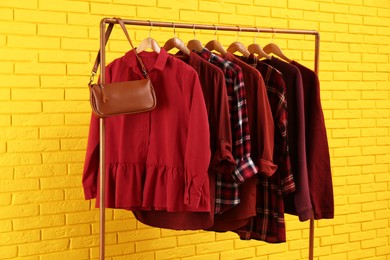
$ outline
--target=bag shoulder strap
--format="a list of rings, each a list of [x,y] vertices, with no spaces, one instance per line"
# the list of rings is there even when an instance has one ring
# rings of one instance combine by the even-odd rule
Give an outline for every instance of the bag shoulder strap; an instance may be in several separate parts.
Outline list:
[[[121,27],[127,38],[135,54],[137,59],[139,62],[141,66],[142,71],[145,78],[149,78],[146,68],[143,62],[133,45],[130,37],[123,21],[121,18],[118,18],[114,17],[114,18],[118,23]],[[99,49],[92,71],[92,75],[94,75],[97,73],[98,67],[100,63],[100,51]],[[110,36],[111,33],[114,26],[114,24],[110,23],[105,34],[105,38],[104,40],[106,45]]]

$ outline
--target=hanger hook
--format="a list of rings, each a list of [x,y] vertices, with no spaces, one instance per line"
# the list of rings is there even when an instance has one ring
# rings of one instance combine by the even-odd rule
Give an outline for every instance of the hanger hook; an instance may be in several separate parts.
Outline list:
[[[239,36],[241,32],[241,27],[237,25],[237,26],[239,30],[237,33],[237,43],[239,40]]]
[[[194,23],[193,25],[193,29],[194,39],[196,39],[196,28]]]
[[[175,23],[172,23],[173,27],[174,37],[176,37],[176,32]]]
[[[149,34],[149,38],[151,38],[151,31],[153,28],[153,23],[149,20],[148,20],[150,25]]]
[[[217,32],[218,29],[216,25],[213,24],[213,25],[215,29],[214,36],[214,40],[216,40],[216,36]]]
[[[255,28],[257,31],[257,32],[254,39],[254,43],[256,43],[256,40],[260,32],[259,28],[255,27]]]

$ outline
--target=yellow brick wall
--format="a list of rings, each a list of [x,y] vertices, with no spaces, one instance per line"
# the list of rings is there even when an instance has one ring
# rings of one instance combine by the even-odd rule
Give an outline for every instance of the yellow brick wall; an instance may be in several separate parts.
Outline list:
[[[99,22],[102,17],[118,16],[133,19],[175,21],[198,23],[320,30],[321,35],[320,74],[322,99],[328,133],[334,184],[336,211],[335,219],[318,221],[315,225],[315,259],[390,259],[390,0],[280,0],[276,1],[244,0],[177,0],[22,0],[16,1],[0,0],[0,259],[98,259],[98,212],[94,207],[94,202],[84,201],[81,185],[81,177],[87,137],[90,110],[87,85],[90,70],[98,48]],[[239,241],[234,233],[192,232],[179,232],[148,227],[137,222],[129,212],[107,210],[107,255],[109,259],[181,259],[185,260],[240,259],[306,259],[308,254],[308,223],[300,223],[296,217],[286,216],[288,243],[272,245],[257,241]],[[283,48],[286,55],[313,68],[313,36],[275,35],[273,41]],[[120,30],[116,28],[109,44],[108,60],[118,57],[129,47]],[[172,29],[154,28],[151,35],[162,44],[173,35]],[[148,27],[129,27],[131,36],[137,44],[148,35]],[[225,46],[236,40],[236,32],[218,32],[218,38]],[[197,30],[197,37],[204,43],[212,39],[214,32]],[[192,30],[177,30],[178,36],[185,42],[193,38]],[[251,44],[255,34],[241,32],[240,41]],[[271,41],[271,34],[260,34],[257,41],[263,46]]]

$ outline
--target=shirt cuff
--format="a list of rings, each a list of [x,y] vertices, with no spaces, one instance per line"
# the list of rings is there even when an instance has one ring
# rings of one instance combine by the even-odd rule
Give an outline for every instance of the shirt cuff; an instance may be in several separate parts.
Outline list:
[[[263,159],[260,159],[259,162],[259,167],[258,171],[265,175],[265,176],[269,177],[273,175],[277,169],[278,168],[277,165],[273,164],[273,163],[274,162]]]
[[[231,145],[227,142],[221,140],[219,144],[219,148],[217,148],[212,158],[210,165],[210,169],[213,171],[224,174],[231,174],[234,170],[236,167],[236,162],[231,152]]]
[[[245,180],[250,178],[255,175],[258,171],[254,163],[250,157],[251,156],[247,156],[245,157],[237,160],[237,164],[236,168],[233,172],[233,178],[236,183],[240,184],[244,182]]]
[[[84,187],[84,196],[85,200],[88,200],[96,198],[96,188],[94,187]]]

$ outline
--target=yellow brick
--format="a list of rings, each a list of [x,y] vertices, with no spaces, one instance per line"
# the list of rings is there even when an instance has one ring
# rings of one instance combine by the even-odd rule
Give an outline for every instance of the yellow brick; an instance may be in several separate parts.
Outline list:
[[[388,220],[386,219],[383,219],[379,220],[374,220],[369,222],[361,223],[361,227],[362,231],[378,230],[382,229],[386,229],[388,226]],[[377,208],[376,210],[378,210]]]
[[[287,258],[288,259],[295,259],[293,260],[303,259],[307,258],[307,254],[303,257],[300,252],[299,250],[295,251],[289,251],[288,253],[288,257],[286,257],[286,252],[281,253],[271,254],[267,257],[269,257],[269,259],[273,259],[282,260]]]
[[[114,256],[129,255],[133,253],[134,253],[135,249],[134,248],[134,244],[130,244],[129,243],[125,244],[121,244],[111,245],[107,245],[105,250],[107,256]]]
[[[348,258],[345,259],[352,259],[350,260],[357,259],[368,259],[370,257],[374,257],[375,255],[375,249],[367,249],[363,250],[355,251],[348,252]]]
[[[90,3],[90,12],[91,14],[95,14],[107,16],[124,17],[136,17],[136,7],[132,5],[109,4],[96,3]]]
[[[288,22],[290,27],[292,28],[296,28],[312,30],[319,30],[319,23],[314,21],[295,20],[289,20]]]
[[[389,146],[369,146],[367,147],[363,147],[362,150],[362,154],[365,155],[376,155],[387,154],[390,148]]]
[[[12,100],[20,101],[25,100],[29,101],[38,100],[63,100],[64,98],[64,90],[60,89],[13,89],[12,92]]]
[[[6,88],[2,89],[0,89],[0,100],[7,100],[7,101],[11,99],[11,93],[10,89]]]
[[[305,10],[311,10],[315,11],[319,10],[319,4],[316,2],[305,2],[305,4],[301,4],[297,1],[290,1],[292,2],[288,2],[288,8],[294,9]]]
[[[376,70],[376,64],[372,63],[373,64],[367,63],[363,66],[362,64],[358,63],[352,63],[348,64],[348,70],[351,71],[360,71],[358,72],[367,71],[375,72]]]
[[[76,199],[83,200],[84,198],[84,194],[82,189],[76,188],[68,188],[66,189],[65,190],[65,199],[68,200],[72,200]],[[80,175],[80,172],[79,173]]]
[[[383,247],[376,246],[376,256],[380,256],[383,255],[387,256],[390,255],[390,248],[387,244],[386,246],[381,246]]]
[[[75,250],[71,250],[67,249],[66,251],[53,253],[45,253],[44,255],[40,255],[40,259],[44,260],[61,259],[89,259],[90,255],[88,247],[83,249]]]
[[[78,187],[80,186],[81,178],[80,176],[66,176],[62,177],[58,177],[42,178],[41,181],[41,185],[42,189],[50,189],[61,188]]]
[[[43,177],[48,177],[66,175],[67,171],[66,166],[65,164],[61,165],[62,164],[40,164],[42,165],[26,166],[19,166],[15,167],[15,178],[18,179],[34,178]]]
[[[367,110],[363,111],[362,116],[365,118],[383,118],[383,117],[388,115],[390,116],[389,110],[385,109],[376,109],[374,110]]]
[[[304,11],[304,20],[313,21],[328,22],[333,20],[333,14],[322,12],[318,12]]]
[[[64,238],[81,236],[90,235],[90,227],[87,223],[83,225],[78,225],[59,227],[50,228],[46,228],[42,230],[42,240],[46,240]]]
[[[58,140],[13,140],[7,142],[7,146],[8,152],[30,152],[49,151],[57,151],[61,148],[60,147]]]
[[[6,154],[0,154],[0,164],[4,166],[19,165],[41,164],[41,156],[38,154],[24,153],[20,153],[12,154],[8,153]]]
[[[342,23],[351,24],[363,24],[363,17],[359,15],[345,14],[335,14],[334,17],[334,21],[337,23],[339,23],[344,24]]]
[[[11,194],[0,194],[0,204],[1,206],[10,205],[11,203]]]
[[[42,254],[60,251],[64,251],[64,250],[68,249],[69,244],[69,240],[67,239],[55,239],[57,240],[44,241],[19,245],[19,252],[18,252],[20,256],[25,256],[37,254]]]
[[[37,31],[38,35],[47,36],[67,37],[74,38],[87,38],[88,36],[88,31],[86,27],[84,26],[75,26],[63,25],[43,24],[38,24],[38,29]],[[78,13],[77,16],[79,15]]]
[[[181,246],[190,245],[200,243],[214,242],[215,240],[215,234],[214,234],[210,232],[204,232],[202,233],[186,235],[183,235],[178,237],[178,245]]]
[[[180,10],[178,16],[179,14],[179,19],[184,22],[191,22],[217,24],[218,24],[218,17],[212,12],[195,12],[187,10]],[[221,14],[220,16],[224,15],[228,15],[226,14]],[[224,21],[223,17],[222,19],[221,17],[221,21]]]
[[[174,249],[163,250],[159,250],[155,252],[156,258],[154,259],[158,260],[175,259],[179,259],[185,257],[195,256],[195,245],[191,245],[193,246],[178,247],[172,248]]]
[[[0,175],[0,179],[6,180],[10,180],[14,178],[14,170],[12,166],[8,167],[0,167],[0,171],[2,174]]]
[[[40,240],[40,231],[38,230],[32,230],[28,231],[15,231],[11,232],[3,233],[0,234],[0,244],[3,245],[12,245],[16,244],[16,245],[20,244],[27,243],[35,242]]]
[[[14,230],[18,231],[19,230],[25,230],[49,227],[57,226],[61,226],[65,225],[65,216],[61,215],[53,215],[49,216],[32,216],[25,218],[18,218],[13,220],[14,228]]]
[[[351,204],[360,203],[358,204],[365,202],[370,202],[375,201],[376,198],[375,193],[371,193],[367,194],[351,195],[348,196],[348,202]]]
[[[351,242],[353,243],[348,243],[336,244],[331,246],[332,250],[331,248],[332,255],[334,253],[341,253],[351,251],[359,250],[360,248],[360,242]]]
[[[2,33],[3,33],[7,35],[19,35],[17,34],[26,35],[35,35],[36,33],[36,25],[31,23],[23,22],[12,22],[12,23],[0,21],[0,26]],[[26,53],[31,52],[31,49],[30,51],[26,51]],[[14,52],[20,51],[18,50],[14,50]]]
[[[234,248],[233,245],[233,241],[218,241],[220,242],[216,242],[205,244],[197,244],[196,247],[196,253],[199,254],[207,254],[219,252],[222,252],[235,249]]]
[[[122,220],[106,221],[106,232],[109,233],[124,231],[127,231],[136,229],[136,220],[134,219],[130,219],[126,220]],[[98,223],[94,223],[92,226],[92,232],[93,234],[97,234],[99,231]],[[154,240],[157,241],[158,241],[158,239]],[[150,228],[149,225],[148,228]]]
[[[198,231],[182,231],[166,229],[161,229],[161,233],[162,237],[175,236],[187,235],[192,234],[197,234],[200,232]],[[138,223],[140,223],[139,221]]]
[[[90,66],[83,64],[73,64],[69,63],[71,64],[66,64],[67,74],[67,75],[71,75],[76,76],[74,75],[86,77],[84,76],[89,75],[91,74],[92,63]],[[87,81],[86,83],[88,83]],[[85,86],[87,86],[86,84]]]
[[[388,136],[387,128],[365,128],[363,129],[362,130],[362,136],[366,137],[379,136]]]
[[[10,47],[22,48],[47,49],[59,49],[60,47],[60,39],[57,38],[47,37],[16,36],[10,35],[9,37],[8,35],[7,46]]]
[[[365,72],[363,74],[363,80],[366,81],[387,81],[388,77],[388,75],[387,73],[377,72],[373,73]]]
[[[326,125],[327,129],[340,129],[347,128],[348,126],[348,120],[336,119],[338,120],[326,120]],[[329,142],[334,141],[336,140],[329,140]]]
[[[41,81],[41,86],[43,87],[61,88],[68,88],[75,87],[80,88],[80,86],[87,86],[88,81],[90,75],[86,75],[82,77],[78,76],[42,76],[40,77]]]
[[[337,253],[333,254],[332,254],[328,256],[321,256],[320,255],[319,260],[327,260],[342,259],[348,259],[347,257],[347,253],[341,253],[335,254]]]
[[[12,258],[16,259],[18,255],[18,247],[16,246],[0,246],[0,250],[2,259],[12,259]]]
[[[12,197],[12,204],[14,205],[23,204],[27,204],[40,202],[53,201],[59,201],[64,199],[63,191],[57,190],[46,191],[42,191],[38,190],[40,191],[33,191],[17,192],[13,192]]]
[[[39,86],[39,78],[38,76],[12,75],[2,75],[2,80],[0,83],[0,87],[34,87]]]
[[[334,156],[337,157],[343,157],[358,156],[362,154],[361,150],[362,149],[358,147],[354,148],[349,148],[351,147],[345,148],[345,147],[343,148],[338,148],[334,149]]]
[[[390,70],[390,64],[376,64],[377,70],[379,72],[386,72]]]
[[[98,210],[95,210],[93,211],[79,212],[75,213],[71,213],[67,214],[67,225],[78,225],[86,223],[91,223],[98,222],[99,220],[99,214]],[[86,202],[85,202],[86,204],[88,203]]]
[[[160,229],[152,228],[148,229],[136,230],[134,230],[126,232],[122,232],[118,234],[118,243],[134,242],[139,241],[153,239],[157,239],[162,236],[161,235]]]
[[[70,126],[65,126],[61,127],[53,126],[48,126],[44,127],[40,127],[40,137],[44,139],[45,138],[69,138],[82,137],[86,137],[88,132],[89,128],[88,126],[76,126],[78,127]]]
[[[271,8],[257,6],[243,5],[237,5],[236,8],[237,8],[237,12],[236,12],[238,15],[263,16],[269,17],[271,13]],[[221,4],[221,7],[217,7],[213,10],[224,10],[223,13],[234,13],[235,9],[233,5],[230,5],[230,4],[226,7]],[[206,3],[204,7],[204,11],[210,10],[211,9],[207,9],[209,2],[204,2],[202,3]]]
[[[361,192],[363,193],[378,192],[385,191],[387,190],[387,186],[386,183],[366,183],[361,185]]]
[[[365,213],[361,213],[351,214],[347,215],[347,223],[352,223],[361,222],[370,221],[374,219],[374,213],[372,212],[363,212]],[[365,200],[368,201],[368,199]],[[368,193],[367,196],[369,195]]]
[[[375,162],[379,164],[390,163],[390,155],[388,154],[384,155],[377,155],[375,161]]]
[[[2,127],[11,126],[11,119],[10,115],[0,115],[0,126]]]
[[[177,238],[175,237],[168,237],[164,238],[161,238],[144,241],[136,242],[135,244],[136,252],[140,252],[149,251],[155,250],[168,248],[172,248],[177,246]]]
[[[389,127],[390,125],[390,120],[388,119],[377,119],[377,126],[380,127]],[[381,149],[387,148],[385,147]]]
[[[387,100],[378,100],[380,101],[376,101],[376,107],[379,108],[390,108],[390,102]]]
[[[32,75],[30,74],[36,75],[34,74],[43,75],[64,75],[66,72],[66,65],[64,64],[48,63],[40,63],[33,62],[29,63],[15,63],[15,73],[18,74],[27,74]]]
[[[70,240],[70,244],[69,249],[91,248],[95,246],[97,247],[99,244],[99,236],[97,235],[94,236],[90,235],[89,236],[75,237],[71,238]],[[107,234],[106,232],[105,239],[106,245],[116,243],[116,234]],[[98,256],[95,256],[95,258],[98,259]]]
[[[5,232],[9,232],[12,231],[12,221],[10,220],[0,220],[0,231],[1,233]]]
[[[362,80],[362,73],[360,72],[334,72],[334,80],[346,80],[357,81]]]
[[[359,137],[360,135],[360,129],[333,129],[332,132],[332,137],[337,138],[342,138],[355,137]]]
[[[72,163],[68,165],[68,174],[71,175],[78,175],[83,171],[84,163],[82,162],[78,163]],[[86,147],[85,145],[83,150],[85,150],[85,146]],[[84,139],[85,141],[87,140],[85,139]]]
[[[46,152],[42,153],[43,164],[44,163],[50,163],[48,164],[55,163],[62,163],[79,162],[84,160],[85,156],[85,151],[58,151],[56,152]]]
[[[64,116],[60,114],[49,114],[45,113],[47,114],[29,115],[12,115],[12,125],[15,126],[38,126],[57,125],[63,125],[64,123]]]
[[[375,177],[375,182],[386,182],[390,180],[390,176],[387,173],[387,166],[385,163],[384,165],[380,165],[380,167],[376,167],[375,170],[370,172],[376,172]],[[368,170],[369,169],[365,170],[368,171]]]
[[[180,259],[184,260],[219,260],[220,258],[218,253],[214,254],[210,254],[197,256],[186,257]]]
[[[348,32],[351,34],[360,34],[369,35],[373,35],[373,36],[377,34],[376,32],[377,31],[372,29],[372,26],[357,25],[353,25],[349,24],[348,27]]]
[[[42,10],[68,12],[72,12],[79,13],[77,12],[84,13],[89,12],[89,5],[88,3],[80,2],[71,2],[63,0],[58,1],[54,2],[49,0],[40,0],[39,3],[39,9]]]
[[[364,25],[387,26],[390,24],[390,18],[376,17],[364,16]]]
[[[349,6],[349,5],[344,4],[326,3],[320,3],[319,9],[321,12],[325,12],[334,13],[336,9],[338,13],[348,13],[350,7]]]
[[[347,224],[339,225],[334,227],[334,233],[335,235],[340,234],[346,234],[356,232],[360,232],[361,230],[361,224],[359,223],[355,223],[353,224]]]
[[[31,101],[29,102],[4,102],[0,103],[0,109],[1,113],[32,113],[41,112],[41,102],[35,102]]]
[[[9,74],[13,73],[14,69],[14,63],[12,62],[0,62],[0,73]]]
[[[41,203],[40,206],[40,213],[41,215],[45,215],[61,213],[66,213],[71,212],[88,210],[89,209],[89,205],[83,201],[58,201],[54,202],[49,202]]]
[[[32,22],[55,24],[57,23],[61,24],[65,24],[66,22],[66,13],[44,11],[28,10],[16,9],[17,10],[14,10],[15,21]]]
[[[323,246],[338,244],[346,243],[348,240],[348,234],[342,234],[340,235],[335,235],[327,237],[321,237],[320,240],[320,245]]]
[[[78,89],[66,89],[65,92],[65,100],[82,100],[84,101],[89,100],[90,96],[88,88],[84,87],[86,88]]]
[[[286,18],[293,19],[303,19],[303,11],[301,10],[294,10],[282,8],[273,8],[275,7],[271,8],[271,17],[274,17],[288,19]]]
[[[256,255],[255,248],[247,248],[243,249],[238,249],[230,251],[227,251],[221,252],[221,258],[229,260],[230,259],[250,259],[254,257]]]
[[[97,51],[99,48],[99,43],[97,40],[93,39],[74,39],[64,38],[62,39],[61,40],[61,49],[68,50],[78,50]],[[128,42],[126,42],[127,44],[128,46]]]
[[[67,139],[61,140],[61,150],[85,150],[87,146],[87,139],[85,138],[81,139]]]
[[[61,62],[65,63],[72,62],[82,62],[89,61],[90,56],[88,52],[80,51],[60,50],[62,51],[54,50],[49,50],[42,52],[42,50],[39,54],[39,61],[42,62]]]

